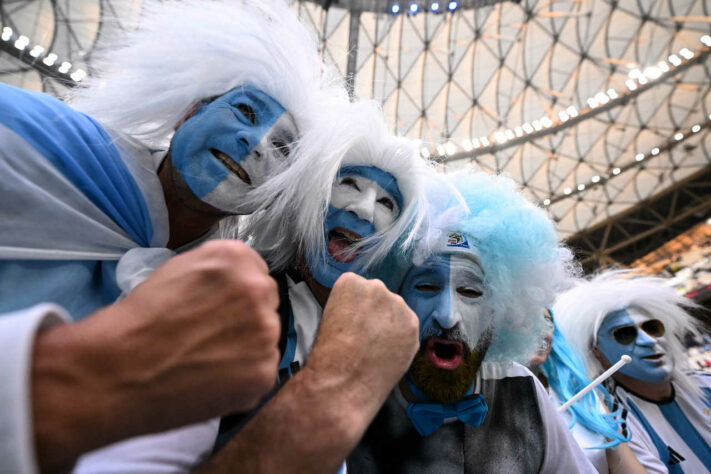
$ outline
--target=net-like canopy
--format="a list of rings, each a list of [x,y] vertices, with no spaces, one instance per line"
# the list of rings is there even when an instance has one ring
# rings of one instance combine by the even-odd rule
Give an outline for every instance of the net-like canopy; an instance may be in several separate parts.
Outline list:
[[[297,0],[293,7],[321,38],[324,56],[350,77],[354,96],[380,100],[391,131],[419,141],[423,156],[436,158],[444,171],[477,165],[490,172],[505,172],[523,185],[530,197],[549,208],[563,237],[575,235],[637,204],[710,165],[711,63],[711,3],[703,0],[524,0],[445,12],[448,2],[440,2],[439,14],[432,11],[432,1],[418,1],[418,14],[408,14],[411,2],[399,1],[400,13],[390,14],[391,1],[335,2]],[[28,52],[35,44],[58,55],[57,64],[66,61],[91,73],[91,56],[96,39],[108,39],[140,12],[140,1],[92,0],[35,0],[0,2],[0,23],[29,38]],[[26,63],[0,52],[0,80],[24,87],[58,92],[58,86]],[[378,6],[370,9],[353,8],[358,3]]]

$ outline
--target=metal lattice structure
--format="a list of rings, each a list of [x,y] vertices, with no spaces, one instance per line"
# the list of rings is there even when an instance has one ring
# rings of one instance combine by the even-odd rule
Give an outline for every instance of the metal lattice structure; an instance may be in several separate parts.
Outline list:
[[[711,168],[711,95],[711,2],[701,0],[581,0],[461,1],[455,12],[430,12],[431,1],[418,1],[419,14],[406,14],[411,1],[401,1],[401,14],[390,14],[391,0],[294,0],[293,7],[320,37],[323,55],[347,77],[354,97],[379,100],[391,131],[419,141],[423,156],[435,158],[444,172],[474,166],[493,173],[505,172],[521,184],[531,199],[548,207],[562,236],[571,240],[589,264],[627,261],[621,254],[634,239],[609,230],[605,239],[596,239],[597,232],[610,224],[638,229],[625,217],[645,208],[652,209],[667,190],[682,189],[687,179]],[[90,0],[0,1],[0,21],[91,74],[92,51],[98,39],[107,40],[140,12],[140,1]],[[32,66],[0,52],[0,80],[24,87],[59,93],[56,81],[44,79]],[[654,228],[668,224],[671,230],[672,221],[661,219]],[[695,219],[707,214],[697,210]]]
[[[353,14],[332,4],[328,11],[304,1],[298,4],[300,15],[312,23],[323,39],[324,55],[335,62],[344,74],[352,74],[354,96],[380,100],[392,131],[421,141],[424,155],[436,156],[445,171],[476,165],[488,171],[507,173],[523,185],[533,200],[549,205],[561,235],[569,238],[655,195],[711,163],[707,122],[711,109],[709,48],[699,39],[710,31],[711,4],[703,1],[544,1],[528,0],[518,4],[509,2],[446,14],[422,13],[416,15],[361,12]],[[537,123],[531,134],[516,128]],[[684,48],[693,55],[690,59],[677,55]],[[673,137],[682,130],[685,136],[680,141]],[[664,147],[671,141],[679,141],[680,146]],[[633,78],[635,91],[627,86]]]
[[[81,70],[91,74],[91,57],[99,39],[107,41],[140,13],[140,0],[1,0],[0,5],[0,27],[12,36],[0,53],[0,81],[28,89],[40,90],[56,95],[62,95],[74,82],[69,76],[68,72]],[[29,42],[21,49],[14,44],[22,36]],[[51,53],[50,60],[43,62]],[[29,54],[34,50],[38,56]],[[62,66],[65,62],[66,74]],[[51,67],[46,66],[51,62]]]

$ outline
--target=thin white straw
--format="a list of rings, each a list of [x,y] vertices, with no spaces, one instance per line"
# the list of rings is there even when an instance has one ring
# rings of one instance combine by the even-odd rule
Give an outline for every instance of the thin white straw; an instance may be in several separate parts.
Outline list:
[[[624,354],[619,361],[599,376],[583,389],[558,408],[558,411],[562,413],[568,409],[573,404],[617,371],[623,366],[631,361],[631,356]]]

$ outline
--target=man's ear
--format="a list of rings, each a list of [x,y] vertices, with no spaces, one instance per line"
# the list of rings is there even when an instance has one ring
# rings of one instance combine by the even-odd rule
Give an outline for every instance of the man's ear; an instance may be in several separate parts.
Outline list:
[[[611,364],[605,355],[601,352],[597,346],[593,346],[591,350],[593,354],[600,363],[604,369],[610,368]]]
[[[188,111],[184,117],[175,125],[174,130],[176,130],[184,123],[195,114],[195,112],[199,109],[202,104],[201,102],[194,104]]]

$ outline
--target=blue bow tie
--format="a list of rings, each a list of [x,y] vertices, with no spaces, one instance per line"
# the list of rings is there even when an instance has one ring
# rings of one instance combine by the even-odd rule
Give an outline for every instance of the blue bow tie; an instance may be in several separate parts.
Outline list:
[[[416,429],[421,436],[428,436],[436,431],[443,423],[445,419],[455,417],[464,423],[468,424],[475,427],[479,426],[485,419],[488,409],[486,402],[481,394],[466,395],[463,399],[454,403],[440,404],[442,403],[409,403],[407,407],[407,414]]]

